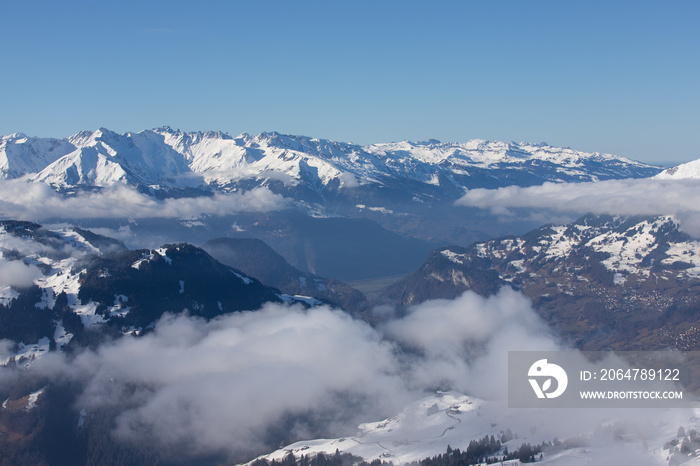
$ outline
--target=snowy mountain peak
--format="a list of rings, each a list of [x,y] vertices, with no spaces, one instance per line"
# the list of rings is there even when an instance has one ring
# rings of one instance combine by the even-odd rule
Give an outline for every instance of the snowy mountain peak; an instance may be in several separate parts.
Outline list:
[[[696,178],[700,178],[700,159],[689,162],[667,169],[655,176],[655,178],[662,179],[677,179]]]
[[[0,178],[9,179],[19,178],[29,173],[35,173],[75,148],[69,141],[60,139],[29,137],[22,133],[17,133],[0,138]]]
[[[191,137],[189,138],[204,139],[233,139],[227,132],[217,131],[205,131],[187,132],[183,132],[179,129],[175,130],[168,126],[163,126],[155,129],[142,131],[141,133],[150,132],[165,136],[184,138]]]
[[[308,155],[322,157],[326,158],[348,153],[349,152],[361,150],[360,146],[357,146],[349,143],[337,142],[325,139],[313,138],[305,136],[299,136],[284,134],[276,132],[263,132],[253,138],[253,141],[259,145],[302,152]]]
[[[152,131],[143,131],[139,133],[126,133],[122,135],[103,128],[91,132],[81,132],[71,138],[70,142],[76,147],[74,151],[64,155],[33,176],[31,180],[44,182],[57,187],[64,188],[80,185],[105,187],[119,184],[164,185],[170,187],[179,187],[190,184],[202,184],[197,178],[185,176],[189,171],[184,156],[165,143],[163,137]]]
[[[246,132],[244,132],[242,133],[235,137],[236,140],[248,141],[252,140],[253,136],[250,134]]]
[[[160,127],[152,129],[153,132],[162,133],[178,134],[182,132],[178,129],[174,131],[169,125],[165,125]]]
[[[94,131],[85,130],[78,133],[72,136],[68,139],[71,143],[77,147],[85,147],[95,145],[96,143],[102,135],[102,133],[99,129]]]
[[[402,141],[411,145],[416,146],[428,146],[428,147],[441,145],[443,143],[439,140],[435,139],[433,139],[432,138],[424,141]]]
[[[20,140],[25,140],[25,141],[29,138],[26,134],[19,132],[10,135],[2,138],[3,142],[7,139],[7,140],[11,140],[17,142]]]

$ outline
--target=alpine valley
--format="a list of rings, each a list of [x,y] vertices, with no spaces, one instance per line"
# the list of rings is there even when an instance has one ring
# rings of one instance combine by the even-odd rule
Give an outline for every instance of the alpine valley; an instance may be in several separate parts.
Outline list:
[[[683,228],[688,215],[561,215],[562,222],[546,223],[526,209],[483,209],[454,204],[472,189],[490,189],[648,179],[694,187],[698,162],[666,169],[611,155],[538,144],[471,141],[465,143],[407,142],[361,145],[273,133],[230,135],[219,132],[183,132],[164,127],[121,135],[108,130],[85,131],[65,139],[45,139],[16,134],[0,138],[0,388],[0,464],[84,465],[127,464],[379,465],[383,462],[430,465],[538,462],[563,465],[600,464],[700,464],[700,413],[693,409],[657,413],[586,412],[579,423],[569,423],[570,413],[508,410],[497,388],[508,349],[630,350],[700,350],[700,241]],[[700,382],[686,381],[689,392],[700,390]]]

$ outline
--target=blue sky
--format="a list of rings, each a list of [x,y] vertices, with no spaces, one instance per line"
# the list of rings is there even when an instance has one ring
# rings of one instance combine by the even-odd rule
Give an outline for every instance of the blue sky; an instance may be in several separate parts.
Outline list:
[[[540,142],[670,164],[700,158],[700,1],[474,1],[452,2],[404,1],[92,1],[0,0],[2,27],[0,31],[0,134],[23,132],[30,135],[62,137],[103,126],[119,132],[138,131],[166,124],[184,130],[222,130],[231,133],[273,131],[361,143],[415,140],[465,141],[472,138]]]

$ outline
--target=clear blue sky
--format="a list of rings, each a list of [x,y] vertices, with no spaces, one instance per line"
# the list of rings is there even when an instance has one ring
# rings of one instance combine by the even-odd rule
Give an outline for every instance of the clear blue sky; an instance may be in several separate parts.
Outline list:
[[[103,126],[119,132],[134,131],[165,125],[184,130],[222,130],[231,133],[273,131],[364,143],[435,138],[445,141],[465,141],[472,138],[540,142],[586,150],[609,152],[641,160],[671,163],[700,158],[700,1],[385,1],[220,1],[0,0],[0,134],[23,132],[30,135],[62,137]]]

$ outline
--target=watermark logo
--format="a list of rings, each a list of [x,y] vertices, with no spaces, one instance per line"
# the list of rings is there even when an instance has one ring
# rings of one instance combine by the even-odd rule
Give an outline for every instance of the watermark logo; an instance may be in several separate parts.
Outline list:
[[[700,407],[700,390],[695,393],[685,390],[683,386],[694,387],[700,386],[700,353],[695,351],[686,352],[654,351],[622,352],[617,353],[609,351],[595,352],[569,351],[508,351],[508,407],[515,408],[646,408]]]
[[[540,359],[531,366],[528,372],[529,382],[538,398],[542,399],[547,398],[556,398],[563,394],[567,387],[568,383],[568,378],[564,369],[556,364],[548,363],[546,359]],[[552,391],[552,380],[556,380],[556,386]],[[543,381],[541,386],[539,380]]]

